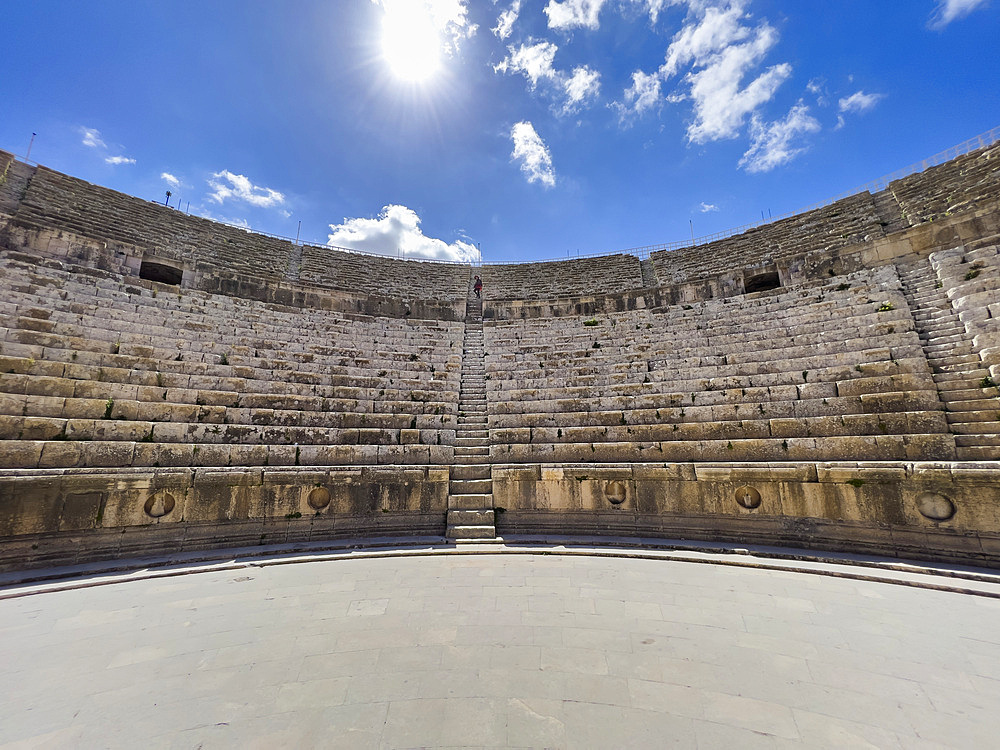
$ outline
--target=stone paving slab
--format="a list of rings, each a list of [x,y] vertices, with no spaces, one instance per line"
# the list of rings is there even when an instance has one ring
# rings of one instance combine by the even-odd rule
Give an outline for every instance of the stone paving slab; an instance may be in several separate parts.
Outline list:
[[[688,552],[624,556],[611,548],[515,547],[502,545],[462,546],[460,555],[448,550],[382,550],[383,554],[287,557],[189,568],[190,574],[99,576],[6,589],[0,607],[0,747],[434,747],[990,747],[1000,731],[1000,599],[934,588],[973,585],[997,593],[988,571],[958,579],[918,572],[815,562],[825,574],[800,568],[806,561],[772,558],[770,566],[721,565],[711,559],[744,556]],[[906,581],[845,577],[848,572],[873,571]]]

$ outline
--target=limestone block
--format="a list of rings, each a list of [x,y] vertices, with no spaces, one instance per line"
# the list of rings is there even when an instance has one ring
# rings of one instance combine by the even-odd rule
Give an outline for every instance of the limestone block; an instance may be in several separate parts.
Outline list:
[[[22,395],[4,393],[0,393],[0,414],[15,416],[19,416],[25,413],[26,409],[27,399],[32,397]],[[0,384],[2,384],[2,376],[0,376]]]
[[[38,468],[59,468],[80,466],[83,462],[83,444],[77,442],[59,441],[52,441],[43,443],[42,452],[38,464]]]
[[[233,466],[267,466],[267,445],[229,445],[229,459]]]
[[[231,446],[223,444],[200,443],[202,444],[195,444],[192,450],[193,456],[193,461],[195,466],[225,466],[230,464],[231,460]]]
[[[401,429],[399,432],[399,443],[404,445],[421,443],[421,431],[414,429]]]
[[[165,467],[178,466],[194,466],[193,453],[194,445],[177,443],[135,443],[133,462],[135,466],[161,466]]]
[[[4,440],[0,445],[0,467],[7,468],[22,468],[26,469],[38,466],[38,461],[42,454],[42,442],[31,440]]]
[[[75,381],[57,377],[31,377],[24,383],[24,392],[29,395],[61,397],[71,397],[74,395]]]
[[[83,465],[89,467],[128,467],[133,465],[136,444],[129,442],[87,442],[81,444],[83,452]]]
[[[955,458],[955,441],[952,435],[942,432],[942,434],[930,434],[924,435],[918,434],[905,436],[905,444],[906,458],[910,460],[946,460]]]
[[[65,419],[45,417],[23,417],[19,439],[28,440],[55,440],[65,431],[69,437],[69,428]]]

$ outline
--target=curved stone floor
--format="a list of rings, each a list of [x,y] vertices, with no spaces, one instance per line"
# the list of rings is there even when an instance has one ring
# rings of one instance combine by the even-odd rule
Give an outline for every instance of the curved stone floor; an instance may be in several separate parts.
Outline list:
[[[747,557],[735,566],[711,555],[675,557],[551,553],[565,549],[465,547],[467,554],[391,552],[383,555],[305,556],[115,576],[93,576],[0,590],[0,747],[567,747],[781,748],[785,747],[976,748],[996,746],[1000,719],[1000,583],[901,573],[895,583],[835,576],[872,576],[872,569],[819,562],[811,575]],[[979,595],[925,587],[978,587]]]

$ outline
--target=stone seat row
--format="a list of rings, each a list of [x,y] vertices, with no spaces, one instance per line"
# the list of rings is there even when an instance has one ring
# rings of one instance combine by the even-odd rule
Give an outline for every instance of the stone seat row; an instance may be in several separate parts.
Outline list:
[[[645,424],[575,425],[569,420],[564,420],[564,427],[526,427],[490,428],[490,441],[495,444],[519,444],[626,442],[632,440],[642,442],[728,440],[749,438],[834,437],[878,435],[948,434],[948,424],[943,411],[929,412],[920,411],[838,415],[704,421],[700,422],[682,421]],[[624,421],[627,413],[618,413]]]
[[[329,466],[344,465],[361,466],[407,464],[451,464],[454,458],[453,446],[411,444],[391,445],[243,445],[176,443],[150,443],[121,441],[103,442],[10,440],[2,444],[5,466],[12,468],[102,468],[145,467],[254,466]]]
[[[674,391],[695,391],[808,383],[836,383],[846,381],[864,381],[877,388],[881,381],[864,376],[876,373],[886,373],[899,376],[914,375],[929,382],[931,377],[926,364],[916,353],[892,360],[892,349],[869,349],[850,355],[841,355],[835,358],[823,356],[755,363],[751,366],[728,368],[724,371],[714,364],[681,368],[666,368],[620,373],[615,379],[601,372],[558,375],[525,370],[516,381],[512,379],[501,380],[501,370],[488,370],[487,388],[491,400],[529,397],[530,392],[544,393],[554,388],[565,394],[587,393],[594,390],[611,392],[621,386],[635,386],[636,390],[656,391],[665,385]]]
[[[162,336],[132,333],[112,328],[95,328],[78,324],[60,324],[23,316],[10,316],[0,313],[0,331],[4,331],[4,341],[47,349],[67,349],[79,356],[85,352],[98,355],[111,354],[133,359],[166,363],[177,362],[182,366],[166,366],[166,369],[190,369],[182,365],[227,365],[280,370],[294,367],[300,371],[321,373],[334,369],[354,368],[368,371],[384,369],[404,375],[408,373],[426,375],[439,369],[448,370],[461,366],[461,352],[415,345],[407,349],[372,348],[310,347],[308,351],[295,351],[292,347],[284,348],[279,341],[236,342],[220,331],[213,342],[200,342],[181,335],[169,340]]]
[[[757,349],[752,351],[719,351],[722,347],[700,347],[689,354],[682,349],[675,358],[660,351],[635,352],[624,347],[613,349],[602,346],[599,351],[589,348],[575,351],[553,352],[552,356],[513,359],[523,380],[553,377],[560,379],[571,379],[576,376],[607,372],[668,373],[665,377],[706,368],[728,368],[733,374],[775,372],[781,369],[813,369],[827,361],[833,363],[849,362],[854,363],[884,359],[919,359],[923,353],[917,336],[913,331],[883,337],[878,348],[871,348],[872,337],[850,338],[832,343]],[[487,372],[499,372],[509,365],[501,357],[487,364]]]
[[[260,427],[269,426],[312,427],[348,429],[372,428],[379,429],[445,429],[455,427],[456,415],[447,403],[422,403],[419,408],[409,402],[340,400],[323,401],[324,409],[294,407],[315,407],[315,403],[303,398],[292,400],[270,394],[242,397],[230,393],[206,392],[196,400],[147,400],[127,398],[123,387],[113,386],[102,391],[96,388],[89,391],[104,397],[66,397],[25,393],[0,392],[0,415],[70,419],[146,421],[154,423],[179,422],[217,425],[226,424]],[[148,390],[140,388],[137,396],[149,395]]]
[[[433,385],[457,386],[460,363],[452,361],[436,365],[424,365],[422,370],[413,369],[409,362],[405,368],[396,369],[389,360],[361,360],[354,366],[281,361],[275,362],[253,358],[244,358],[245,364],[237,364],[241,359],[235,356],[234,363],[224,364],[220,358],[214,363],[170,356],[162,359],[93,351],[82,348],[80,339],[61,339],[53,335],[5,329],[0,329],[0,346],[10,359],[24,360],[25,356],[53,363],[53,374],[61,370],[63,376],[79,379],[116,379],[124,373],[144,372],[144,384],[166,385],[172,387],[213,388],[212,379],[221,383],[238,383],[240,387],[255,391],[254,382],[277,383],[285,382],[329,388],[339,385],[343,388],[345,379],[376,378],[371,387],[387,388],[406,384],[418,388],[427,388]],[[7,371],[24,369],[26,363],[13,361],[6,364]],[[187,385],[190,378],[196,378],[195,385]],[[232,390],[234,386],[227,386],[222,390]]]
[[[288,336],[289,331],[308,330],[314,341],[344,336],[361,344],[380,344],[384,342],[418,340],[424,345],[453,346],[461,330],[461,324],[443,324],[433,321],[394,323],[387,319],[376,319],[357,315],[341,318],[332,312],[326,317],[304,314],[298,320],[293,311],[241,307],[237,310],[203,310],[190,305],[179,315],[175,312],[180,306],[153,297],[135,293],[107,295],[80,285],[60,284],[67,298],[63,300],[52,300],[51,290],[40,288],[37,294],[29,294],[9,282],[16,277],[8,271],[3,275],[11,288],[11,297],[6,304],[18,301],[27,309],[35,309],[40,317],[58,314],[107,318],[113,314],[116,322],[130,323],[148,332],[160,334],[164,315],[172,326],[203,337],[221,330],[240,335],[263,338],[273,334]],[[224,313],[226,322],[220,325],[219,319]],[[81,304],[80,300],[89,300],[89,305]],[[79,294],[69,295],[75,289]],[[189,292],[178,296],[187,297]]]
[[[604,463],[718,461],[723,462],[796,461],[846,461],[953,460],[955,453],[954,437],[944,434],[876,435],[869,436],[768,438],[646,442],[639,441],[583,443],[517,444],[495,444],[490,446],[490,460],[495,463]],[[577,479],[587,479],[586,467],[579,467]]]
[[[83,379],[14,373],[0,373],[0,392],[16,395],[44,396],[68,399],[103,399],[134,400],[152,404],[173,404],[179,406],[230,407],[309,411],[348,411],[356,413],[375,413],[381,411],[396,411],[408,414],[452,414],[457,408],[458,389],[391,391],[387,389],[333,388],[275,381],[258,381],[235,379],[220,383],[217,379],[194,380],[198,376],[190,376],[178,385],[156,377],[163,374],[146,371],[103,371],[104,378]]]
[[[300,427],[296,426],[195,422],[161,422],[118,419],[66,419],[51,417],[0,415],[0,440],[132,441],[137,442],[212,444],[280,444],[303,445],[349,444],[394,445],[404,444],[449,445],[454,444],[455,430],[369,427],[344,428],[334,427]]]
[[[734,341],[731,334],[717,334],[712,331],[699,331],[695,337],[689,333],[683,336],[661,336],[658,341],[650,335],[637,342],[626,333],[621,339],[615,336],[619,323],[613,328],[608,340],[584,335],[560,335],[553,332],[547,339],[528,342],[518,339],[515,347],[505,343],[498,345],[504,347],[495,357],[509,361],[528,361],[573,346],[576,350],[593,348],[593,341],[597,341],[603,350],[613,350],[619,347],[638,353],[657,352],[666,353],[674,351],[685,356],[718,352],[720,344],[732,349]],[[869,317],[860,318],[844,317],[840,328],[833,330],[827,325],[816,324],[799,327],[777,327],[769,331],[751,332],[739,338],[739,343],[785,341],[790,345],[824,345],[838,341],[845,336],[851,338],[872,338],[912,330],[912,322],[907,316],[907,311],[894,311],[880,315],[876,323],[869,322]]]
[[[559,427],[565,424],[583,426],[607,426],[627,424],[670,424],[733,421],[750,418],[793,419],[820,416],[829,417],[919,411],[923,413],[940,411],[943,407],[933,390],[883,392],[845,396],[827,396],[820,398],[797,398],[794,392],[782,398],[775,394],[758,400],[739,395],[739,390],[700,394],[702,403],[692,403],[688,394],[674,393],[661,396],[606,396],[593,400],[565,398],[542,402],[535,401],[517,409],[492,410],[488,422],[490,428],[525,427]],[[706,395],[720,395],[727,400],[710,403]]]
[[[625,254],[615,254],[606,256],[550,262],[490,265],[483,266],[479,271],[491,300],[524,299],[557,299],[561,297],[608,293],[613,294],[643,287],[640,261],[636,256]]]
[[[283,369],[291,366],[306,367],[298,363],[267,363],[266,367],[218,364],[189,359],[186,366],[175,359],[161,360],[124,355],[45,347],[0,341],[0,347],[7,354],[0,354],[0,374],[13,374],[73,380],[130,383],[166,388],[199,391],[230,391],[316,396],[318,386],[323,388],[324,398],[366,398],[376,394],[379,398],[394,397],[406,400],[425,399],[427,389],[442,394],[456,392],[460,384],[458,367],[449,365],[432,373],[378,370],[370,368],[333,366],[312,371],[301,369]]]
[[[379,318],[360,314],[292,308],[167,286],[108,274],[94,281],[92,277],[53,267],[58,264],[34,264],[16,260],[8,263],[3,273],[5,285],[22,294],[36,292],[38,309],[54,308],[71,312],[101,315],[110,306],[124,319],[144,326],[167,315],[187,329],[208,332],[218,330],[222,319],[236,331],[252,337],[274,333],[283,337],[301,329],[313,331],[313,341],[352,335],[360,344],[405,339],[421,335],[438,346],[451,344],[461,335],[462,325],[434,320]],[[52,288],[58,285],[59,295],[53,299]],[[24,258],[23,254],[7,253],[8,257]],[[90,311],[80,305],[85,302],[91,303]]]

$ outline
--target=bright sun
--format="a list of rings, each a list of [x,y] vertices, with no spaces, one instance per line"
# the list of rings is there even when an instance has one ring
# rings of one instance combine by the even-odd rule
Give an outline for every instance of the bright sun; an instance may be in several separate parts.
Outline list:
[[[440,67],[441,42],[439,32],[435,27],[427,11],[418,3],[399,3],[394,7],[393,12],[386,13],[383,23],[383,55],[390,68],[398,78],[413,82],[422,82],[430,78]]]

